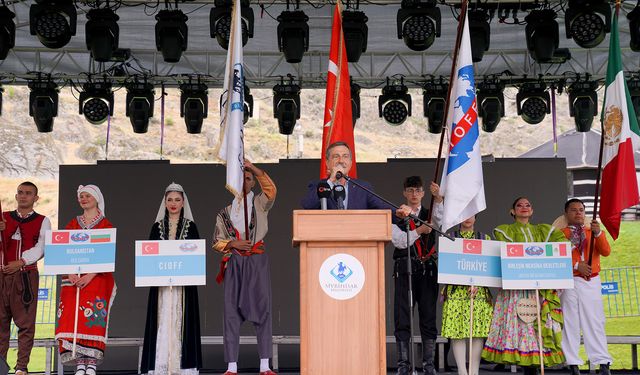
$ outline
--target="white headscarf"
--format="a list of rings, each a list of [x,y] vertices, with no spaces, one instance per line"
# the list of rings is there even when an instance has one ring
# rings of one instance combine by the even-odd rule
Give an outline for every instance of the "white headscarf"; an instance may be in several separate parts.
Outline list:
[[[194,221],[192,213],[187,196],[182,186],[173,182],[165,188],[165,193],[162,199],[160,207],[155,221],[158,222],[162,221],[164,219],[166,210],[166,206],[165,202],[167,193],[172,192],[178,192],[182,193],[184,202],[183,207],[184,217],[191,221]]]
[[[105,211],[105,205],[104,198],[102,194],[100,188],[95,185],[89,184],[91,185],[79,185],[77,191],[77,195],[79,199],[81,192],[89,194],[96,199],[98,208],[104,217],[106,216]]]

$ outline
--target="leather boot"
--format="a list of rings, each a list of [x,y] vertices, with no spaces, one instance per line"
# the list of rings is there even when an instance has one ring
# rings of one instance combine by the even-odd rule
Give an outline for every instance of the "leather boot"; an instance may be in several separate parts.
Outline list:
[[[600,364],[600,375],[608,375],[612,374],[610,372],[609,364]]]
[[[398,341],[397,344],[397,375],[411,375],[411,364],[409,358],[409,354],[410,346],[408,341]]]
[[[424,375],[437,375],[434,363],[434,358],[436,343],[436,339],[429,339],[422,336],[422,350],[423,360],[422,364],[423,368]]]
[[[580,375],[580,373],[579,366],[575,365],[569,365],[570,375]]]

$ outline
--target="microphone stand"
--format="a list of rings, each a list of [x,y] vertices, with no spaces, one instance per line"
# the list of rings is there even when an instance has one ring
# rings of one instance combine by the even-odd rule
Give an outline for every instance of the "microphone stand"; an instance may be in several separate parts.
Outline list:
[[[409,356],[411,364],[411,374],[416,375],[415,366],[414,340],[413,297],[413,292],[412,279],[413,275],[412,266],[412,253],[411,244],[409,239],[410,223],[411,218],[427,226],[440,235],[445,237],[452,241],[456,240],[450,235],[445,233],[413,214],[409,214],[404,220],[406,228],[407,237],[407,263],[408,285],[408,298],[410,325],[410,351]],[[365,191],[371,194],[384,202],[397,209],[400,207],[381,196],[359,183],[355,181],[350,177],[339,171],[336,174],[336,179],[339,180],[343,178]]]

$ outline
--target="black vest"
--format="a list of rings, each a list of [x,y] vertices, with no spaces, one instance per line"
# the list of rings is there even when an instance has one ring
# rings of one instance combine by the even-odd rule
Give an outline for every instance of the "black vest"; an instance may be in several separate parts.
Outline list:
[[[420,242],[422,249],[423,255],[427,255],[435,245],[436,241],[436,235],[434,231],[430,233],[421,235],[415,242]],[[405,258],[407,255],[407,249],[403,249],[395,248],[393,255],[393,259]],[[419,218],[427,222],[428,216],[428,210],[423,206],[420,211],[418,215]],[[411,246],[411,257],[414,258],[416,257],[418,251],[414,242]],[[403,225],[403,223],[399,223],[398,226],[403,232],[406,232],[406,225]],[[434,252],[431,257],[434,259],[437,257],[437,252]],[[417,222],[416,227],[422,224]]]

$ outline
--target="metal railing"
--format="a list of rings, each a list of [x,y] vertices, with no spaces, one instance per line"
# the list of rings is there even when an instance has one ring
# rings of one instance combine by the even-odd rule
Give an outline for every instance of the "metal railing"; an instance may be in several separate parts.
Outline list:
[[[604,269],[600,272],[602,284],[602,295],[605,313],[606,318],[625,317],[640,316],[640,292],[639,288],[640,272],[640,266],[632,266],[628,267],[623,267]]]

